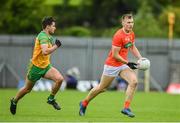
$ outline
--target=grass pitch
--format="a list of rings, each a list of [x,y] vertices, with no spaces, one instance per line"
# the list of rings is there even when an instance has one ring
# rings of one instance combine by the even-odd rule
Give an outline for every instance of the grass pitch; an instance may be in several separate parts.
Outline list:
[[[5,122],[10,121],[19,122],[21,121],[26,122],[31,121],[31,122],[35,121],[44,122],[54,121],[69,122],[170,122],[168,121],[175,122],[180,122],[180,95],[171,95],[164,93],[157,93],[153,92],[149,93],[137,92],[131,105],[132,111],[136,114],[135,118],[130,118],[120,113],[121,108],[122,110],[124,99],[124,93],[116,91],[110,91],[101,94],[94,99],[90,104],[87,109],[86,116],[80,117],[78,113],[79,109],[79,101],[85,97],[88,94],[77,91],[70,90],[66,90],[63,92],[58,92],[58,95],[56,97],[57,101],[61,104],[62,109],[60,111],[54,110],[52,106],[48,105],[46,102],[49,92],[32,92],[24,97],[18,104],[17,111],[16,115],[11,115],[9,111],[10,99],[12,97],[16,94],[17,90],[13,89],[0,89],[0,120]]]

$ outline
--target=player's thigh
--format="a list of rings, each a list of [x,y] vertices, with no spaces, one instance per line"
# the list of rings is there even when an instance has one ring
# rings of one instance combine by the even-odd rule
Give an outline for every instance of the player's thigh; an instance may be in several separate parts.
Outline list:
[[[63,76],[62,75],[56,68],[52,67],[46,72],[46,73],[43,78],[49,79],[55,81],[63,81]]]
[[[121,75],[119,76],[128,82],[129,83],[133,83],[131,82],[137,83],[137,77],[136,73],[132,70],[128,68],[123,70],[122,70],[119,75]]]
[[[111,84],[115,77],[113,76],[102,75],[101,78],[99,86],[100,89],[105,89]]]

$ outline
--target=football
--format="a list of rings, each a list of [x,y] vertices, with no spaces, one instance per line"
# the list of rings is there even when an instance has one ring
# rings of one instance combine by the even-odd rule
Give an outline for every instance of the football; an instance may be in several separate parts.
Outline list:
[[[137,67],[139,70],[146,70],[150,68],[150,60],[146,58],[142,58],[138,60],[137,63],[138,64]]]

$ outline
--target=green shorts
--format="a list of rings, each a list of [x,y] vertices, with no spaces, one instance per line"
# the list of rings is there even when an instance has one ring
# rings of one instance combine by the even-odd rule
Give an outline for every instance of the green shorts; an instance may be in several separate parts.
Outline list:
[[[48,70],[53,66],[50,64],[45,68],[40,68],[36,66],[31,63],[30,64],[28,68],[27,78],[34,83],[37,81],[46,74]]]

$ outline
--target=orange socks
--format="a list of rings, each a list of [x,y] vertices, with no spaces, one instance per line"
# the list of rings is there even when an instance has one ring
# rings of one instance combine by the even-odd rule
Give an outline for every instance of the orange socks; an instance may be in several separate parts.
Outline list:
[[[89,102],[87,100],[83,100],[82,103],[82,105],[86,107],[87,106]]]
[[[129,108],[130,105],[130,101],[125,101],[124,106],[124,108]]]

